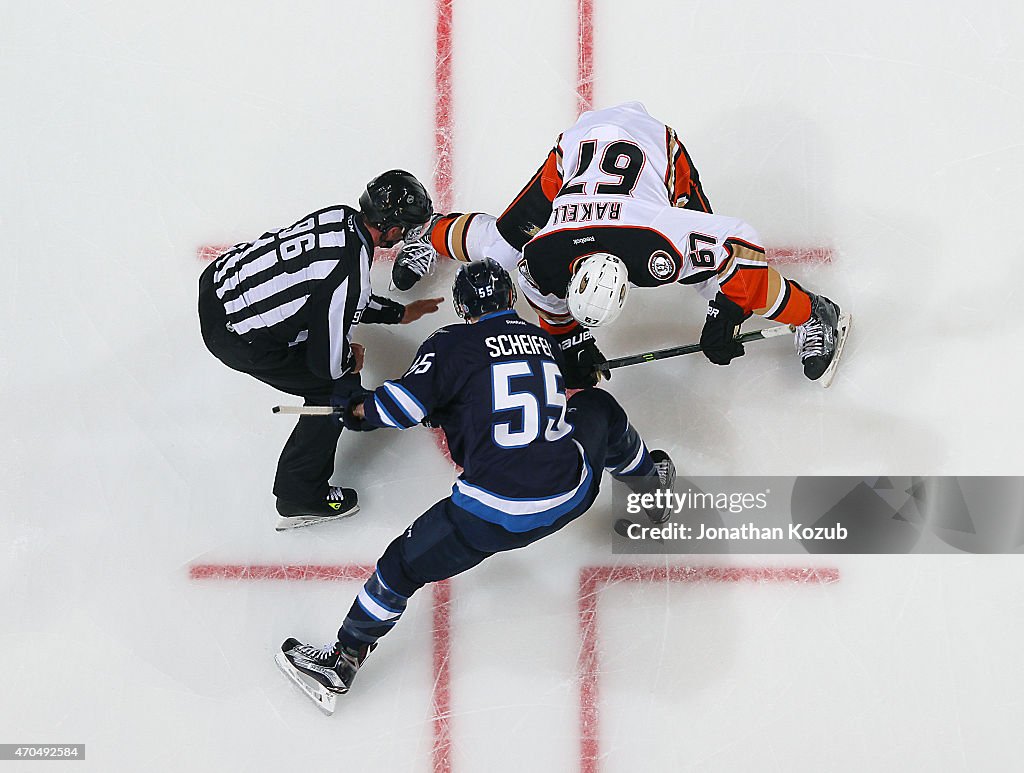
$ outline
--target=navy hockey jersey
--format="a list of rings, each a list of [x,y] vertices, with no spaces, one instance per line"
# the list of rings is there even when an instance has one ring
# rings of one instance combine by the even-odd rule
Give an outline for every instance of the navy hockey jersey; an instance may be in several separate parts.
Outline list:
[[[409,428],[429,417],[431,423],[444,429],[452,459],[464,469],[452,490],[453,503],[481,518],[516,533],[550,525],[585,500],[596,478],[566,419],[566,395],[556,353],[561,356],[556,343],[547,333],[508,310],[486,315],[473,324],[460,323],[439,329],[421,345],[410,368],[401,378],[385,382],[363,403],[367,423],[380,427]]]

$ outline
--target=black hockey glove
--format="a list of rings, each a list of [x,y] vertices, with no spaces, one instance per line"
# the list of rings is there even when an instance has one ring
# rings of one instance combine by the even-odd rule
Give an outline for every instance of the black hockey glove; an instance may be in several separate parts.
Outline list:
[[[739,327],[750,315],[720,291],[714,299],[709,302],[706,320],[701,334],[700,343],[704,354],[713,363],[720,365],[728,365],[732,359],[744,355],[744,346],[735,340]]]
[[[432,429],[443,429],[444,423],[454,417],[454,412],[447,406],[438,406],[419,423],[423,426]]]
[[[373,395],[372,391],[360,387],[345,396],[335,396],[334,407],[339,411],[341,422],[345,428],[354,431],[371,431],[379,428],[368,424],[362,419],[355,416],[353,412],[356,406],[362,405],[367,398]]]
[[[607,361],[597,346],[589,331],[578,324],[568,332],[555,336],[563,355],[563,375],[565,387],[571,389],[583,389],[595,386],[603,375],[610,380],[610,372],[601,368]]]

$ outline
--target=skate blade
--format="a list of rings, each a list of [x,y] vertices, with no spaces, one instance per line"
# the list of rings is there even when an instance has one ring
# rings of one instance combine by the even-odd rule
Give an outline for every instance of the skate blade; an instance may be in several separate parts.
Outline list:
[[[328,690],[314,680],[308,679],[290,663],[283,652],[278,652],[274,659],[278,667],[305,695],[311,699],[322,712],[329,716],[333,715],[336,707],[337,694]]]
[[[852,321],[852,316],[848,313],[842,313],[837,322],[837,340],[835,353],[828,367],[818,382],[824,388],[828,388],[831,384],[835,374]]]
[[[284,531],[308,526],[349,517],[360,511],[358,504],[349,510],[330,515],[322,515],[294,516],[290,517],[278,516],[278,520],[275,528],[276,531]]]

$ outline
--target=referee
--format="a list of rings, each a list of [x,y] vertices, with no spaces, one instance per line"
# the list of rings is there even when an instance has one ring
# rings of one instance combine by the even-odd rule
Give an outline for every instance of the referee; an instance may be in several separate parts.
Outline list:
[[[203,339],[211,353],[230,368],[248,374],[284,392],[304,398],[304,405],[337,406],[360,387],[363,348],[350,339],[357,323],[407,324],[437,310],[442,298],[426,299],[404,305],[371,293],[370,268],[375,247],[389,247],[416,234],[432,215],[432,201],[422,184],[410,173],[393,169],[371,180],[359,200],[359,211],[342,204],[322,209],[283,229],[266,233],[254,242],[235,245],[209,265],[200,278],[198,307]],[[300,417],[280,456],[273,490],[277,499],[278,531],[353,515],[358,509],[357,493],[351,489],[329,485],[342,424],[328,417]]]

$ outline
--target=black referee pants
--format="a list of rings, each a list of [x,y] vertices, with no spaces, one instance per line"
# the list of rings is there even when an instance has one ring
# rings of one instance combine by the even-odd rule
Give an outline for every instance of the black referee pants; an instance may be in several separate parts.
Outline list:
[[[361,385],[359,375],[351,374],[336,380],[320,377],[310,371],[306,361],[306,345],[302,343],[292,346],[255,339],[247,340],[228,329],[223,305],[214,292],[213,283],[214,264],[202,273],[199,291],[199,314],[203,339],[210,352],[229,368],[249,375],[281,391],[303,398],[304,404],[325,406],[354,391]],[[342,428],[340,422],[331,417],[300,417],[285,445],[278,463],[273,492],[279,499],[296,504],[313,504],[326,497],[329,489],[329,480],[334,471],[337,444]]]

